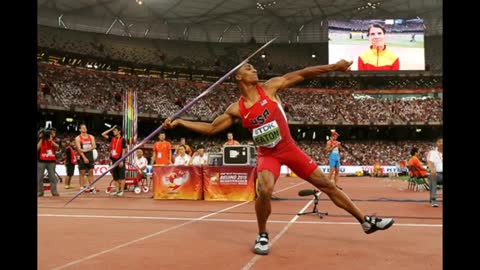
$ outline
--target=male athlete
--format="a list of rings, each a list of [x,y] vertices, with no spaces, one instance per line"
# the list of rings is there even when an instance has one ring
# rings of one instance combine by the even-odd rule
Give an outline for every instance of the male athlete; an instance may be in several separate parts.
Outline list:
[[[229,106],[223,114],[219,116],[211,123],[189,121],[181,119],[166,119],[162,127],[169,129],[180,126],[199,133],[210,135],[220,132],[230,127],[236,118],[241,119],[243,126],[251,131],[254,143],[258,146],[257,157],[257,197],[255,205],[258,227],[258,233],[253,250],[256,254],[265,255],[269,253],[269,239],[266,224],[271,211],[271,197],[276,181],[279,177],[281,164],[287,165],[295,174],[304,179],[328,195],[337,206],[344,209],[357,219],[366,234],[389,228],[395,221],[391,218],[381,218],[365,215],[351,200],[346,194],[335,186],[322,172],[315,162],[298,147],[291,136],[286,117],[277,94],[279,90],[314,77],[319,74],[334,71],[350,71],[351,61],[341,60],[334,64],[307,67],[301,70],[291,72],[279,77],[275,77],[264,83],[259,83],[256,69],[252,65],[247,63],[243,65],[236,71],[235,78],[241,93],[240,99]]]
[[[327,141],[326,147],[326,151],[329,156],[329,161],[330,171],[328,177],[331,181],[333,176],[334,180],[334,182],[337,188],[343,190],[342,188],[338,186],[339,179],[340,157],[341,144],[337,139],[339,135],[336,131],[332,131],[331,136],[329,141]]]

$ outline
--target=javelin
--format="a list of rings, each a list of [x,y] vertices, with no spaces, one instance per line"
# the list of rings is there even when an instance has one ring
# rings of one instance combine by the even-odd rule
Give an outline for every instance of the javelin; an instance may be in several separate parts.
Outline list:
[[[254,56],[259,52],[265,48],[270,44],[277,39],[277,36],[266,43],[249,56],[239,64],[210,86],[202,93],[183,107],[182,109],[178,111],[170,118],[172,121],[179,117],[183,113],[189,109],[201,98],[206,95],[213,90],[216,86],[222,82],[235,72],[235,71],[246,63]],[[94,185],[98,181],[127,157],[137,150],[142,145],[147,141],[151,139],[153,136],[161,131],[164,125],[161,125],[143,140],[113,164],[103,173],[94,180],[87,188],[88,189]],[[84,191],[82,190],[74,195],[64,206],[66,206],[81,194]]]

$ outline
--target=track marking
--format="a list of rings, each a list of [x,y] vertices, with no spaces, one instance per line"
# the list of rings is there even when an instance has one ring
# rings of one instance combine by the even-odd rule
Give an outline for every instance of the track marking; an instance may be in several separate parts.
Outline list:
[[[288,229],[300,216],[296,214],[295,215],[287,224],[276,236],[269,244],[271,248],[276,241],[281,237],[284,235],[284,234]],[[241,269],[244,270],[248,270],[264,255],[256,255]],[[299,212],[304,212],[308,207],[314,200],[313,199],[305,205]]]
[[[92,218],[115,219],[128,219],[161,220],[193,221],[210,222],[230,222],[251,223],[255,223],[258,221],[255,219],[227,219],[207,218],[200,220],[197,218],[168,217],[148,216],[117,216],[95,215],[62,214],[38,214],[37,217],[52,217],[75,218]],[[331,225],[358,225],[358,222],[339,222],[317,221],[296,221],[297,224],[308,224]],[[395,222],[395,227],[399,226],[408,227],[443,227],[443,224],[431,224],[409,223],[399,223]],[[288,223],[291,221],[275,220],[269,220],[268,223],[276,223],[283,224]]]
[[[130,245],[140,241],[142,241],[153,237],[170,231],[187,225],[195,222],[226,211],[246,204],[251,201],[246,201],[218,211],[205,215],[201,217],[192,219],[189,221],[165,229],[136,239],[114,247],[109,249],[104,250],[82,258],[63,265],[59,267],[52,269],[55,270],[63,269],[68,267],[85,261],[116,250]]]
[[[57,270],[63,269],[76,264],[86,261],[104,254],[109,253],[116,250],[130,245],[153,237],[179,228],[190,224],[199,221],[203,220],[209,217],[229,210],[249,203],[252,201],[246,201],[223,209],[203,216],[198,218],[194,218],[184,223],[167,228],[158,232],[153,233],[143,237],[138,238],[120,245],[115,246],[115,247],[98,252],[82,258],[60,266],[52,269]],[[273,193],[278,193],[295,187],[306,183],[307,182],[302,182],[286,188]]]

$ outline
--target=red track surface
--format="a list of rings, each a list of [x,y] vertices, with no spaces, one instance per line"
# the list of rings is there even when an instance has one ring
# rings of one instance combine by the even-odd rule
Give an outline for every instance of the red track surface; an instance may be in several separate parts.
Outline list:
[[[406,182],[384,178],[341,178],[341,185],[345,191],[366,214],[376,213],[379,217],[388,216],[395,217],[396,223],[388,230],[366,235],[357,221],[342,209],[337,208],[324,193],[320,197],[319,210],[329,212],[323,219],[310,215],[295,217],[300,210],[311,211],[313,207],[310,197],[297,197],[298,190],[314,188],[311,185],[297,178],[282,177],[277,183],[274,196],[280,200],[272,200],[272,213],[268,225],[271,249],[269,256],[256,256],[251,250],[257,231],[254,202],[223,202],[168,200],[153,200],[150,193],[135,194],[128,191],[123,198],[111,197],[103,192],[111,179],[106,177],[97,185],[102,191],[98,194],[82,194],[66,207],[62,207],[78,190],[78,180],[74,178],[77,190],[63,190],[63,184],[59,182],[60,197],[51,197],[47,190],[45,197],[38,198],[38,269],[116,269],[246,269],[342,269],[435,270],[442,269],[442,202],[439,208],[432,208],[428,202],[428,191],[408,191]]]

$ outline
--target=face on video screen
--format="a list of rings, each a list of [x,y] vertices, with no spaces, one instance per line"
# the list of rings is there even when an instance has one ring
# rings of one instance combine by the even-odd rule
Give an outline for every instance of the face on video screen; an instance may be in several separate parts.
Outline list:
[[[352,70],[361,71],[384,71],[407,70],[425,70],[424,33],[424,25],[422,19],[414,19],[408,20],[398,19],[376,20],[349,20],[343,21],[333,20],[328,22],[328,39],[329,63],[333,63],[341,59],[353,61]]]

